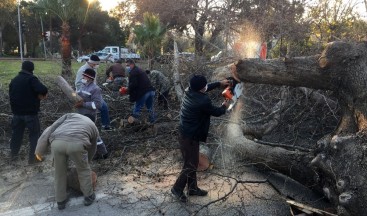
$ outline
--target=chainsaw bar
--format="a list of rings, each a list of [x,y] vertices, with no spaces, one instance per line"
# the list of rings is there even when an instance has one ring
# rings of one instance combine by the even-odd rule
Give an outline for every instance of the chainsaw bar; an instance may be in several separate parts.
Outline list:
[[[231,110],[235,105],[237,101],[242,94],[243,90],[243,86],[242,83],[237,83],[234,88],[233,91],[233,97],[231,99],[232,101],[229,106],[227,110],[230,111],[231,111]]]

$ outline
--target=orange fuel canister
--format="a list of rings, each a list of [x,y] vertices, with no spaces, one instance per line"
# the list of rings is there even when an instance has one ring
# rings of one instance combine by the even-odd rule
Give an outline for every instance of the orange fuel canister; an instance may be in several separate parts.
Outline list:
[[[227,99],[231,100],[233,96],[233,94],[230,87],[228,87],[222,92],[222,96]]]

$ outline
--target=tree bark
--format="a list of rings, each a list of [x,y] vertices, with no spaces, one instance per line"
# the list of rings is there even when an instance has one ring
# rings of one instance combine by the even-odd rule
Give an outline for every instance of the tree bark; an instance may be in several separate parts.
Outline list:
[[[67,78],[71,77],[72,73],[71,72],[71,53],[70,34],[70,28],[69,23],[65,22],[63,22],[61,27],[62,27],[61,45],[62,53],[62,76],[66,78]]]
[[[56,83],[67,97],[68,98],[70,102],[75,103],[82,100],[82,98],[76,93],[65,79],[61,76],[57,76],[56,81]]]
[[[181,102],[184,94],[184,91],[181,85],[180,75],[178,70],[179,64],[178,52],[177,43],[178,42],[174,41],[174,55],[173,72],[173,77],[174,85],[177,97],[180,102]]]
[[[366,151],[367,147],[366,136],[367,92],[366,88],[367,78],[367,48],[366,43],[356,43],[334,42],[327,45],[324,51],[319,55],[312,56],[261,61],[256,59],[249,59],[241,60],[235,63],[236,68],[233,75],[245,82],[295,86],[311,88],[332,90],[336,96],[342,109],[342,118],[334,132],[326,136],[317,142],[317,149],[310,153],[304,152],[290,151],[282,148],[265,146],[248,140],[243,136],[235,136],[232,142],[239,146],[245,157],[255,162],[263,163],[282,172],[307,185],[319,185],[314,188],[322,188],[323,193],[336,205],[339,215],[360,215],[367,211],[367,187],[365,183],[367,179],[367,173],[365,169],[367,165]]]

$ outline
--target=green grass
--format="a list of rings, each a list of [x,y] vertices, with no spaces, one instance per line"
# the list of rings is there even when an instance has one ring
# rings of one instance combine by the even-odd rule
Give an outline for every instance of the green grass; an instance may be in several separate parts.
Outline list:
[[[34,74],[40,78],[48,76],[55,77],[61,74],[61,60],[50,60],[46,61],[40,60],[39,61],[35,60],[34,62],[35,66]],[[10,83],[11,79],[15,77],[21,69],[21,60],[0,60],[0,83],[4,85],[8,85]],[[79,63],[75,61],[72,61],[72,70],[74,78],[75,75],[80,66],[86,63]],[[98,72],[98,76],[104,76],[106,68],[106,63],[101,63]]]

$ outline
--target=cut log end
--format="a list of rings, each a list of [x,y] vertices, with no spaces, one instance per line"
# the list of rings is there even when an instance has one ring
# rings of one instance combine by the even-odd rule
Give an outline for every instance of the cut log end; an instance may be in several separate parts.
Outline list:
[[[320,68],[325,69],[329,66],[329,62],[325,56],[321,56],[319,59],[319,64]]]
[[[343,193],[339,195],[339,204],[343,206],[348,206],[351,202],[353,198],[353,193],[348,191],[349,192],[343,192]]]
[[[346,186],[346,181],[341,179],[337,181],[336,185],[338,192],[341,192],[345,190]]]

